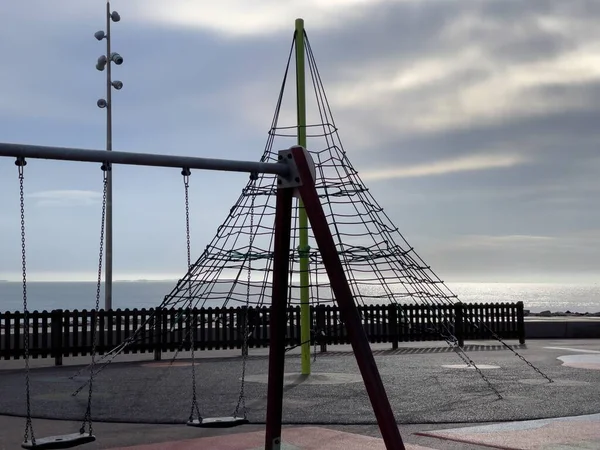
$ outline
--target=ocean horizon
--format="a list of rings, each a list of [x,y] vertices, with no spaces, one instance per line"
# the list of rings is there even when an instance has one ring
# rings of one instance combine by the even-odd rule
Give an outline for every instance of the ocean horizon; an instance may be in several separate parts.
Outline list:
[[[494,303],[523,301],[525,309],[536,312],[549,310],[553,312],[600,313],[600,284],[588,283],[571,284],[561,283],[447,282],[446,284],[458,297],[463,303]],[[75,282],[64,282],[34,281],[27,284],[28,306],[29,311],[39,311],[57,309],[93,309],[95,305],[96,291],[96,283],[87,281]],[[177,280],[139,280],[135,281],[113,281],[113,309],[149,308],[159,305],[177,284]],[[15,281],[0,281],[0,311],[23,311],[22,294],[22,283]],[[101,288],[101,309],[104,304],[104,292]],[[218,303],[205,306],[220,306]]]

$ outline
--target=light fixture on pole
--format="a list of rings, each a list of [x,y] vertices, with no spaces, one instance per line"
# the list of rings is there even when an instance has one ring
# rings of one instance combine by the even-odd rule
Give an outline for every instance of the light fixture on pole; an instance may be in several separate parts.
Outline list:
[[[111,51],[111,22],[120,22],[120,16],[118,12],[114,11],[110,12],[110,2],[107,1],[106,8],[106,31],[97,31],[93,36],[99,41],[106,39],[106,54],[99,57],[96,64],[96,69],[100,71],[106,70],[106,98],[102,98],[97,101],[97,107],[104,109],[105,107],[107,113],[106,130],[106,151],[112,151],[112,89],[120,90],[123,86],[122,82],[118,80],[112,80],[111,69],[112,63],[120,66],[123,62],[123,58],[119,53]],[[105,227],[106,238],[105,261],[105,310],[112,309],[112,242],[112,170],[107,170],[106,222]]]

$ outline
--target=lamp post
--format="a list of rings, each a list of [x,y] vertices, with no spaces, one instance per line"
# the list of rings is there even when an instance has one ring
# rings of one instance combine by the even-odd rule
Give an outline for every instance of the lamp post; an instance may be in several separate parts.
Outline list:
[[[106,127],[106,151],[112,151],[112,89],[120,90],[123,86],[122,82],[118,80],[113,81],[111,74],[111,63],[118,65],[123,64],[123,58],[120,54],[111,51],[111,22],[120,22],[120,15],[115,11],[110,12],[110,1],[106,2],[106,31],[97,31],[94,35],[98,41],[106,39],[106,54],[99,57],[96,66],[96,70],[103,71],[106,67],[106,99],[102,98],[97,101],[97,107],[106,109],[107,116]],[[105,227],[106,239],[105,262],[105,310],[112,309],[112,241],[112,170],[107,170],[106,222]]]

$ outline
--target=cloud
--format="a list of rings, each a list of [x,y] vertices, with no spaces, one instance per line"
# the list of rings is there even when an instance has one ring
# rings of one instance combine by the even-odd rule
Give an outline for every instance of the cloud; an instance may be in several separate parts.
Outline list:
[[[28,198],[36,199],[36,206],[47,207],[71,207],[95,205],[99,203],[103,195],[99,192],[83,190],[53,190],[51,191],[45,191],[28,194],[25,195]]]
[[[459,172],[463,172],[485,170],[496,168],[506,168],[525,163],[527,160],[523,157],[519,155],[471,155],[451,160],[439,161],[423,164],[405,167],[387,168],[363,172],[361,178],[368,181],[379,181],[391,179],[419,177],[440,175]]]
[[[571,271],[598,269],[598,241],[572,237],[583,228],[599,227],[600,211],[596,205],[600,193],[597,127],[600,115],[600,29],[597,25],[600,3],[595,0],[544,0],[528,2],[513,0],[347,1],[324,0],[277,2],[273,0],[208,2],[141,0],[113,0],[110,5],[121,13],[122,21],[113,27],[113,48],[126,59],[112,74],[126,85],[114,97],[114,149],[254,160],[260,156],[275,107],[296,17],[304,17],[310,42],[347,155],[393,221],[442,277],[459,269],[462,280],[482,271],[524,275],[532,268]],[[104,4],[67,0],[51,4],[44,0],[6,3],[9,20],[0,31],[0,49],[8,63],[0,73],[0,84],[9,87],[0,106],[1,133],[5,141],[97,148],[104,147],[105,113],[96,107],[96,100],[104,95],[104,74],[94,70],[95,60],[104,48],[92,35],[104,26]],[[181,185],[178,171],[115,167],[115,269],[122,273],[180,273],[184,240],[175,252],[172,236],[182,235]],[[97,209],[65,207],[55,221],[56,210],[40,207],[28,214],[28,235],[34,240],[38,273],[53,270],[67,274],[82,266],[83,243],[88,242],[89,255],[95,255]],[[203,248],[227,214],[248,177],[205,172],[193,179],[198,198],[194,245]],[[101,178],[97,165],[37,162],[28,166],[27,192],[97,191]],[[8,264],[8,249],[0,259],[0,272],[18,270],[18,191],[12,161],[0,166],[0,206],[1,248],[14,248],[15,261]],[[34,199],[44,206],[98,204],[99,197],[57,196]],[[295,123],[295,92],[292,62],[283,108],[286,126]],[[49,221],[55,226],[54,242],[70,241],[76,250],[57,267],[56,250],[47,240]],[[464,247],[445,248],[447,242],[462,242]],[[548,236],[553,240],[538,240],[522,236]],[[309,114],[315,113],[314,101],[309,98]]]
[[[537,245],[546,245],[556,240],[557,238],[550,236],[522,235],[502,235],[498,236],[482,235],[472,235],[468,236],[464,236],[454,241],[452,245],[462,247],[485,247],[508,246]]]
[[[577,152],[585,152],[587,147],[573,145],[575,139],[569,130],[586,127],[595,119],[599,99],[600,69],[596,57],[600,36],[592,19],[595,9],[591,2],[583,2],[580,8],[563,8],[560,2],[548,1],[534,6],[511,1],[463,1],[401,2],[382,2],[368,9],[361,21],[356,20],[344,29],[313,29],[307,20],[308,32],[334,116],[353,162],[369,168],[374,150],[393,166],[424,164],[431,160],[486,152],[490,145],[510,145],[521,154],[541,159],[552,157],[563,161],[565,145]],[[236,84],[221,96],[230,106],[237,98],[241,107],[230,112],[249,127],[264,129],[271,117],[286,54],[281,50],[281,67],[272,64],[272,58],[265,58],[266,67],[252,71],[245,82]],[[284,111],[294,111],[293,86],[290,81]],[[284,49],[274,43],[270,48],[264,41],[256,38],[255,43],[269,53],[269,48]],[[592,136],[585,132],[577,132],[579,142]],[[289,43],[289,36],[278,35],[272,38]],[[564,161],[570,165],[577,159]]]
[[[442,240],[427,238],[417,242],[419,252],[425,261],[435,261],[430,265],[444,279],[471,281],[477,280],[486,281],[509,281],[530,282],[536,280],[544,282],[595,282],[600,265],[600,261],[596,255],[600,241],[597,229],[586,233],[566,233],[554,235],[459,235]]]
[[[277,0],[255,0],[251,2],[234,0],[223,0],[216,2],[199,2],[192,0],[183,0],[168,2],[153,0],[136,1],[139,19],[174,27],[187,27],[199,29],[206,29],[223,36],[239,38],[250,36],[265,35],[290,29],[295,18],[300,17],[305,18],[312,28],[338,28],[344,26],[344,20],[357,17],[385,0],[288,0],[284,2]]]
[[[593,43],[540,61],[516,61],[508,65],[494,57],[484,43],[470,43],[455,52],[417,58],[409,64],[401,60],[396,63],[394,68],[387,68],[382,72],[379,66],[366,66],[362,72],[354,74],[351,79],[338,82],[332,90],[333,103],[345,108],[387,111],[377,117],[382,125],[407,132],[429,133],[464,127],[470,127],[534,116],[545,116],[552,113],[588,109],[594,106],[594,99],[575,95],[552,95],[543,88],[566,89],[580,85],[600,82],[600,58],[598,54],[599,44]]]

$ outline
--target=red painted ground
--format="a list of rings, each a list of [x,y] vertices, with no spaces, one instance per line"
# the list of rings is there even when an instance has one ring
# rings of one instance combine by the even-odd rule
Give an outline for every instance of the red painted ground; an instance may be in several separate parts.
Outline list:
[[[287,428],[283,430],[283,444],[280,450],[314,450],[318,449],[327,450],[386,450],[382,439],[348,433],[317,427],[300,427],[296,428]],[[264,432],[252,432],[250,433],[241,433],[212,437],[136,446],[130,447],[119,447],[111,450],[198,450],[202,449],[237,450],[252,450],[264,448]],[[406,450],[436,450],[431,448],[414,445],[407,445]]]
[[[540,420],[481,426],[417,433],[419,435],[485,446],[507,450],[533,450],[556,449],[565,450],[574,449],[600,449],[600,413],[594,415],[555,419]]]
[[[191,362],[180,361],[177,361],[173,362],[153,362],[149,363],[141,364],[143,367],[160,368],[177,367],[192,366]]]

